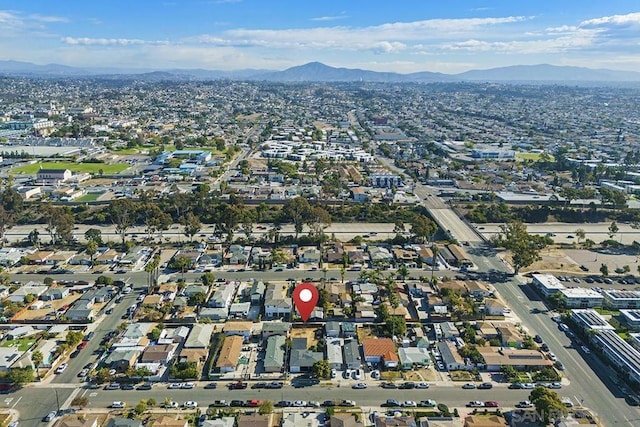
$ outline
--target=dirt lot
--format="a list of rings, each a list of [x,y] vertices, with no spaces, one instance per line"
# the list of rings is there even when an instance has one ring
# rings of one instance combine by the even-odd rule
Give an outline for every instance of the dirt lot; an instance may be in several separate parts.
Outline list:
[[[43,319],[48,313],[53,312],[57,310],[63,306],[72,304],[75,301],[81,297],[81,294],[76,294],[74,293],[61,300],[45,301],[43,308],[38,309],[34,310],[26,310],[24,313],[17,317],[18,320],[30,320]]]
[[[316,336],[316,332],[319,328],[293,328],[291,332],[291,338],[305,338],[306,336],[307,342],[307,347],[315,346],[317,343]]]
[[[638,261],[639,257],[631,254],[606,252],[601,250],[595,250],[549,247],[540,252],[542,259],[528,267],[522,269],[521,272],[524,273],[533,271],[548,272],[552,273],[556,272],[573,273],[580,275],[600,274],[600,268],[603,263],[609,266],[609,275],[615,275],[615,269],[624,267],[626,265],[630,267],[630,274],[638,274]],[[586,266],[589,271],[584,271],[579,267],[582,265]],[[507,260],[510,261],[510,257],[506,255]]]

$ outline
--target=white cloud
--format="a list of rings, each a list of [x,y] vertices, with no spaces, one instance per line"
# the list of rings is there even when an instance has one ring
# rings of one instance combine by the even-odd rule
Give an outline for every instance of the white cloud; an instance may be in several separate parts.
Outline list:
[[[311,18],[309,19],[312,21],[324,22],[333,21],[349,18],[349,16],[344,14],[339,14],[341,15],[327,16],[323,16]]]
[[[640,27],[640,12],[636,12],[623,15],[616,15],[608,16],[587,20],[580,23],[580,27],[585,28],[616,26],[636,26]]]
[[[36,14],[31,14],[33,15],[29,15],[29,18],[33,20],[38,22],[49,23],[66,23],[70,22],[68,18],[57,16],[51,16]]]
[[[83,37],[79,38],[69,37],[63,37],[62,40],[65,44],[72,45],[101,46],[109,46],[114,45],[121,46],[144,45],[153,45],[170,44],[166,41],[150,41],[137,39],[115,38],[91,38]]]

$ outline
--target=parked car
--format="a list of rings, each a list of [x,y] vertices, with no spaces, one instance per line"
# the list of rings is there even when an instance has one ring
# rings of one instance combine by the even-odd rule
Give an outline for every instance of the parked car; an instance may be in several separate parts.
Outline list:
[[[420,382],[416,384],[416,388],[419,389],[427,389],[429,388],[429,384],[425,382]]]
[[[387,389],[397,389],[398,387],[395,383],[389,382],[382,382],[384,383],[380,384],[380,387]]]
[[[591,352],[589,348],[583,345],[584,346],[581,346],[582,351],[586,354],[590,354]]]
[[[381,406],[390,407],[396,407],[401,405],[399,401],[394,399],[387,399],[385,403]]]
[[[104,389],[105,390],[119,390],[120,388],[120,384],[118,383],[111,383],[107,385],[106,385]]]
[[[152,388],[152,383],[144,383],[140,385],[135,389],[140,390],[151,390]]]
[[[135,386],[133,384],[129,383],[124,383],[120,385],[120,389],[123,390],[134,390],[135,388]]]
[[[113,401],[111,405],[110,404],[110,408],[119,409],[124,409],[125,407],[125,403],[122,401]]]
[[[411,400],[406,400],[408,401],[404,401],[402,404],[403,407],[417,407],[417,403],[416,402]]]
[[[180,388],[183,389],[193,389],[195,386],[196,385],[192,382],[188,382],[186,383],[182,383]]]
[[[182,383],[171,383],[170,385],[169,383],[168,389],[178,389],[182,388]]]
[[[196,409],[198,406],[197,402],[193,401],[187,401],[181,406],[186,409]]]
[[[437,402],[435,400],[429,399],[427,400],[423,400],[418,403],[418,406],[423,407],[435,407],[437,406]]]
[[[279,389],[283,387],[284,383],[279,381],[272,381],[267,384],[266,388],[271,389]]]
[[[484,403],[480,401],[471,401],[465,406],[470,407],[476,407],[476,408],[480,407],[484,407]]]
[[[357,382],[359,383],[355,383],[352,387],[354,389],[365,389],[367,388],[367,384],[363,382]]]
[[[518,408],[531,408],[534,406],[533,403],[527,400],[526,401],[522,401],[518,402],[515,406]]]
[[[51,411],[53,412],[49,412],[45,417],[43,417],[42,421],[45,422],[49,422],[53,420],[56,416],[56,412],[55,411]]]
[[[164,407],[170,409],[175,409],[179,407],[179,405],[177,402],[173,401],[169,401],[164,404]]]
[[[493,387],[492,383],[484,382],[486,383],[482,383],[476,388],[481,389],[492,389]]]
[[[60,374],[64,372],[68,366],[68,364],[66,363],[62,363],[55,371],[56,374]]]
[[[209,383],[204,386],[204,389],[216,389],[217,387],[217,383],[213,382],[211,383]]]
[[[476,389],[476,385],[473,383],[467,383],[462,386],[463,389]]]
[[[498,402],[494,401],[486,401],[485,403],[484,401],[484,406],[487,407],[499,407],[499,406]]]

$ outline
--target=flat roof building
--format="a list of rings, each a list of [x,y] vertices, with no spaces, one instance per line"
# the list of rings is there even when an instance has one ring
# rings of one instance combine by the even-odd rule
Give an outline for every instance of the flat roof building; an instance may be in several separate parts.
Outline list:
[[[640,308],[640,292],[636,291],[603,290],[602,294],[604,298],[603,304],[605,308],[620,309],[631,309]]]
[[[567,288],[559,290],[563,297],[565,307],[570,308],[586,308],[601,307],[603,303],[603,296],[598,292],[588,288]]]
[[[535,274],[532,276],[533,280],[533,285],[546,297],[547,297],[565,288],[565,286],[554,276],[550,274]]]

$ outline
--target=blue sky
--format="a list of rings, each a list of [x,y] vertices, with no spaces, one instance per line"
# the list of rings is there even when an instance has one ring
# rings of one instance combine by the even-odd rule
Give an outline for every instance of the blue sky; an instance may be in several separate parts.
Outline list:
[[[0,0],[0,59],[82,66],[118,67],[150,69],[195,68],[230,70],[249,68],[282,69],[312,61],[320,61],[333,66],[398,72],[433,71],[451,73],[509,65],[545,63],[640,71],[640,3],[630,0],[353,0],[91,0]]]

